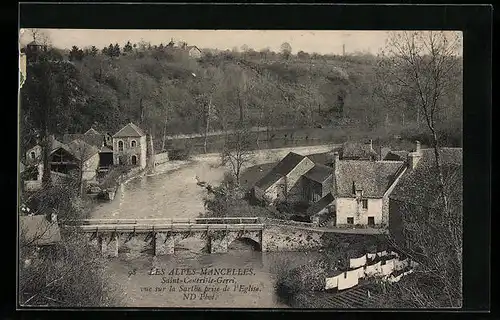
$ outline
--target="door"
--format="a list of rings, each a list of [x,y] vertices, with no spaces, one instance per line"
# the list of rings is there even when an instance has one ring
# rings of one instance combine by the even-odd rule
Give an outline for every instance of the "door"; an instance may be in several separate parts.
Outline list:
[[[137,158],[134,154],[131,159],[132,165],[137,165]]]
[[[368,217],[368,225],[371,226],[375,226],[374,217]]]

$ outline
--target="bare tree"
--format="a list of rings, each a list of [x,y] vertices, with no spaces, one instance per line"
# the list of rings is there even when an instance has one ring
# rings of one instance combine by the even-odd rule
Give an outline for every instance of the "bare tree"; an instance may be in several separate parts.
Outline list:
[[[85,172],[94,167],[98,168],[97,167],[97,162],[94,166],[93,162],[93,158],[97,153],[98,151],[96,147],[92,146],[85,142],[77,139],[70,144],[71,151],[77,160],[77,165],[78,167],[77,172],[78,190],[81,197],[84,193],[84,176]],[[98,161],[97,157],[94,161]]]
[[[285,59],[288,60],[291,54],[292,50],[292,49],[291,45],[287,42],[286,42],[282,44],[280,48],[281,48],[281,51]]]
[[[435,167],[443,216],[439,218],[443,228],[435,229],[431,236],[426,234],[426,238],[432,238],[433,242],[442,237],[452,239],[450,246],[456,264],[460,266],[458,271],[460,282],[462,277],[461,271],[462,259],[461,234],[457,229],[456,209],[450,206],[449,198],[454,189],[446,184],[441,162],[440,147],[440,138],[438,134],[438,115],[445,107],[444,102],[447,94],[461,89],[459,87],[461,75],[461,39],[460,35],[442,31],[421,31],[417,32],[397,32],[390,35],[386,48],[382,53],[380,63],[377,70],[379,82],[385,84],[380,86],[379,95],[388,100],[393,100],[397,105],[414,104],[418,115],[422,115],[429,130],[434,151]],[[424,233],[424,226],[414,229]],[[437,255],[429,253],[429,257]],[[426,243],[427,248],[432,245]],[[418,235],[421,239],[424,235]]]
[[[236,180],[236,184],[240,186],[240,177],[243,167],[252,161],[254,154],[251,148],[250,131],[242,125],[231,134],[226,136],[226,140],[221,155],[222,164],[224,165],[229,164],[232,173]]]
[[[31,28],[27,29],[28,32],[31,36],[34,42],[44,45],[49,46],[51,45],[51,41],[50,38],[44,30],[36,28]]]

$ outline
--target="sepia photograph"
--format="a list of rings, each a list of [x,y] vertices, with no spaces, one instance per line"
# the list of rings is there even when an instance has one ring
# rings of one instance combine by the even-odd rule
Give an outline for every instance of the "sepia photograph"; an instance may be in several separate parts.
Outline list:
[[[274,309],[460,309],[463,305],[463,32],[447,30],[218,30],[167,29],[159,30],[19,28],[18,181],[18,304],[23,307],[58,308],[251,308]]]

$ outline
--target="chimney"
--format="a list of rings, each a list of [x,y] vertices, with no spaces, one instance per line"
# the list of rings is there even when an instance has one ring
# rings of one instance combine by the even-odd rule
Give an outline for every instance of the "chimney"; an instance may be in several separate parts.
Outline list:
[[[410,152],[408,155],[408,167],[411,169],[415,169],[422,156],[421,153],[422,152]]]
[[[51,222],[56,223],[57,223],[57,215],[56,213],[52,213],[51,216]]]
[[[370,150],[373,150],[373,143],[372,139],[369,139],[368,146],[369,144]]]
[[[416,148],[415,152],[420,153],[421,150],[421,146],[420,141],[416,141]]]

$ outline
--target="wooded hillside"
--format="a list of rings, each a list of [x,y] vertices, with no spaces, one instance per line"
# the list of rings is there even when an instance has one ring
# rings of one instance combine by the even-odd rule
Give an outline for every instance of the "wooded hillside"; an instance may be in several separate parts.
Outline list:
[[[230,130],[242,123],[249,127],[281,128],[353,127],[364,133],[386,130],[393,132],[420,127],[424,131],[425,123],[409,100],[406,105],[391,105],[377,98],[377,57],[369,55],[355,56],[323,56],[301,52],[295,55],[262,51],[204,53],[203,57],[197,60],[190,57],[184,49],[128,43],[121,50],[119,45],[111,45],[101,50],[94,47],[83,50],[76,47],[65,53],[53,48],[38,62],[29,64],[27,68],[28,79],[22,89],[21,124],[23,148],[34,143],[34,138],[44,127],[43,119],[47,119],[50,134],[83,133],[92,125],[98,130],[114,133],[128,121],[136,123],[160,141],[165,134],[204,133],[208,125],[209,131]],[[462,137],[462,92],[448,92],[438,117],[441,127],[457,137]]]

